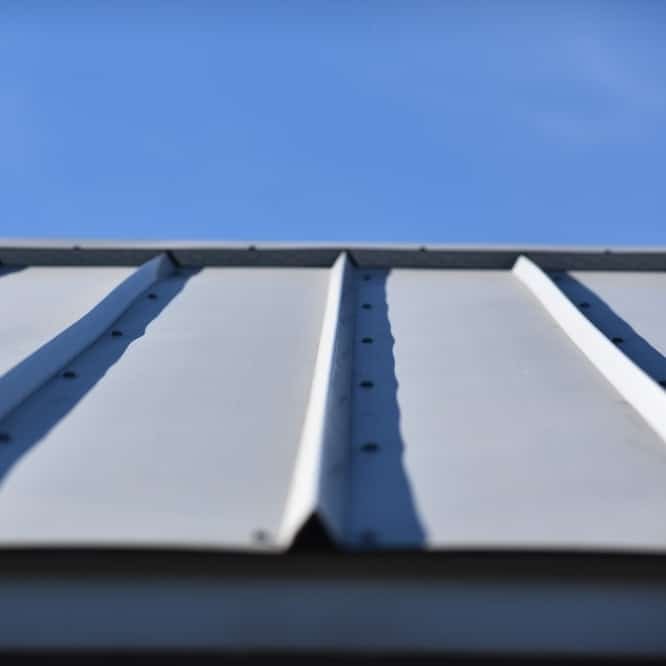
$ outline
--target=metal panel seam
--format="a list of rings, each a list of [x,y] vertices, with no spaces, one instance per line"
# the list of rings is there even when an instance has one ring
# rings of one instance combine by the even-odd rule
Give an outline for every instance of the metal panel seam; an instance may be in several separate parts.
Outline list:
[[[164,253],[147,262],[116,287],[101,301],[86,314],[51,340],[43,345],[0,378],[0,421],[4,418],[30,395],[97,339],[131,304],[142,292],[160,279],[170,274],[174,269],[173,263]]]
[[[622,396],[647,422],[662,439],[666,441],[666,394],[658,384],[628,357],[623,353],[597,328],[583,315],[540,267],[525,256],[520,256],[511,271],[534,295],[569,337]]]
[[[292,542],[298,530],[313,514],[318,516],[332,537],[339,541],[343,539],[344,507],[343,487],[347,473],[350,414],[351,348],[354,324],[353,307],[353,268],[346,254],[342,252],[331,269],[326,304],[308,404],[292,478],[278,536],[279,545],[287,546]]]

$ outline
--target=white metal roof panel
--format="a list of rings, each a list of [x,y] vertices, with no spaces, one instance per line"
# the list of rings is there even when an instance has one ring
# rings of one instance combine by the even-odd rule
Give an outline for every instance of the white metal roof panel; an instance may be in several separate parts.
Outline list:
[[[116,267],[30,267],[17,270],[9,270],[0,268],[0,305],[3,315],[0,321],[0,377],[21,361],[82,317],[134,271],[130,268]]]
[[[11,433],[12,444],[0,453],[5,474],[0,503],[0,542],[7,544],[122,544],[239,547],[263,546],[278,530],[305,415],[327,287],[327,271],[316,269],[210,269],[191,275],[187,271],[159,282],[148,295],[139,299],[113,326],[122,336],[105,335],[67,367],[76,378],[55,377],[7,419],[2,428]],[[14,469],[7,469],[23,451]]]
[[[348,257],[329,248],[315,250],[237,247],[186,248],[160,255],[159,248],[43,248],[56,263],[149,259],[141,268],[42,267],[40,282],[57,270],[93,283],[100,289],[73,314],[64,340],[57,326],[50,341],[47,321],[39,355],[28,349],[32,382],[24,393],[5,381],[13,411],[0,413],[0,546],[70,545],[283,550],[325,536],[342,548],[666,550],[666,453],[661,406],[665,399],[654,374],[628,347],[609,345],[605,319],[576,303],[584,283],[588,299],[598,298],[589,279],[602,286],[633,284],[621,321],[654,340],[652,362],[663,361],[659,316],[635,309],[641,300],[658,300],[664,273],[643,272],[664,260],[661,253],[546,252],[533,256],[533,271],[588,330],[591,347],[604,343],[604,354],[583,352],[572,331],[509,263],[516,250],[446,249],[355,248]],[[605,370],[626,362],[640,383],[649,384],[652,419],[631,399],[622,375]],[[49,261],[40,248],[0,248],[0,257],[33,256]],[[575,274],[557,273],[552,284],[542,264],[550,269],[582,264],[590,268]],[[6,376],[25,377],[26,362],[20,354]],[[92,271],[119,271],[112,286]],[[178,259],[203,265],[173,272]],[[7,281],[39,269],[29,268],[0,278]],[[592,272],[610,266],[615,273]],[[62,299],[61,288],[48,301]]]
[[[563,290],[579,303],[588,303],[584,310],[585,314],[610,336],[616,335],[623,338],[622,349],[641,364],[658,374],[661,370],[666,380],[666,368],[661,367],[658,357],[666,355],[666,272],[623,272],[615,273],[603,271],[587,272],[573,271],[561,283]],[[647,344],[655,349],[651,354],[647,348]]]
[[[529,292],[510,272],[397,270],[370,273],[371,280],[361,282],[360,299],[373,307],[360,313],[359,336],[374,336],[376,345],[357,343],[356,386],[353,445],[358,448],[351,499],[352,533],[380,545],[403,546],[507,548],[664,548],[666,544],[666,449],[663,442],[583,356]],[[364,378],[375,382],[371,390],[359,387]],[[377,452],[363,452],[368,442],[377,443]]]

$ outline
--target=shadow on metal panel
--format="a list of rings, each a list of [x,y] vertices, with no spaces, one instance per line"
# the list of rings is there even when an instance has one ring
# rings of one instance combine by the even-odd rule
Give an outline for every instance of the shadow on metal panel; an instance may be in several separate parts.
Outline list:
[[[178,273],[163,279],[139,296],[112,326],[89,347],[60,372],[49,380],[22,403],[0,423],[0,485],[17,462],[37,444],[69,413],[121,358],[132,342],[145,335],[147,327],[184,288],[189,279],[201,269],[185,270],[181,269]]]
[[[623,319],[603,300],[593,291],[585,285],[567,273],[552,274],[552,277],[562,291],[601,332],[614,342],[620,350],[647,374],[656,381],[666,387],[666,358]]]
[[[319,515],[313,514],[303,525],[296,535],[288,552],[293,553],[308,552],[312,551],[319,552],[330,552],[338,550],[338,546],[328,531]]]
[[[0,263],[0,277],[4,277],[11,274],[24,270],[28,267],[24,266],[6,265]]]
[[[395,341],[391,328],[386,286],[390,270],[361,272],[356,330],[354,389],[352,486],[349,509],[351,532],[348,536],[348,542],[363,549],[383,548],[410,549],[423,547],[426,534],[420,519],[405,463],[405,451],[409,444],[404,441],[401,432],[401,416],[398,398],[399,383],[396,374],[394,351]]]

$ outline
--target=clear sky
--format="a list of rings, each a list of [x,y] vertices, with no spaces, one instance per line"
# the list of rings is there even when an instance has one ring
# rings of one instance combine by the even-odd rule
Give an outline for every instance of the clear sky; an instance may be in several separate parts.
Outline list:
[[[18,3],[0,4],[0,237],[71,237],[195,239],[666,245],[666,2],[633,0],[626,2],[335,2],[228,4],[213,10],[214,3],[147,3],[141,8],[105,9],[102,3]]]

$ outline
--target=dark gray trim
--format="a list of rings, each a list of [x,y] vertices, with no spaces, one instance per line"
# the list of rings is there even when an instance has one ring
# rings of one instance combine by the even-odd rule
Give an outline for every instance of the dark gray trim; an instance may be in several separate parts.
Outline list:
[[[663,557],[513,554],[433,556],[395,553],[337,556],[224,556],[168,553],[17,553],[0,555],[0,651],[33,650],[207,650],[236,653],[270,652],[348,654],[421,654],[575,656],[653,657],[666,655],[666,574]]]
[[[532,250],[526,249],[496,250],[490,249],[476,250],[468,249],[397,250],[369,248],[354,250],[350,253],[360,267],[422,268],[501,269],[511,269],[518,257],[522,255],[528,256],[546,270],[666,270],[666,252],[635,252],[631,251],[601,252],[569,250]]]
[[[130,266],[139,265],[165,251],[180,265],[188,267],[214,266],[319,267],[331,267],[341,251],[348,251],[353,262],[360,267],[413,268],[433,268],[510,269],[520,254],[527,255],[546,270],[602,270],[659,271],[666,270],[666,249],[617,249],[613,250],[574,248],[486,248],[433,246],[428,247],[333,245],[328,246],[219,244],[184,245],[178,242],[171,245],[167,243],[139,245],[119,244],[64,245],[60,244],[29,245],[22,244],[0,246],[0,264],[14,265],[67,266]]]
[[[162,249],[138,248],[88,248],[84,249],[35,247],[9,247],[0,247],[0,263],[8,265],[57,266],[139,266],[162,253]]]
[[[176,548],[95,548],[2,547],[0,551],[0,580],[16,576],[75,577],[88,575],[166,577],[183,575],[188,577],[247,576],[254,578],[297,577],[304,580],[323,577],[374,580],[393,579],[428,580],[440,578],[451,578],[456,580],[509,578],[524,581],[549,578],[563,582],[587,581],[602,584],[606,581],[645,582],[666,586],[666,553],[572,550],[532,550],[500,549],[431,551],[415,550],[383,550],[379,551],[258,553],[259,552]]]

